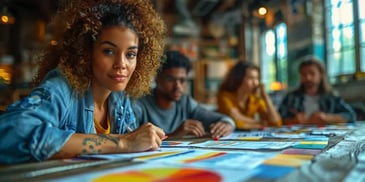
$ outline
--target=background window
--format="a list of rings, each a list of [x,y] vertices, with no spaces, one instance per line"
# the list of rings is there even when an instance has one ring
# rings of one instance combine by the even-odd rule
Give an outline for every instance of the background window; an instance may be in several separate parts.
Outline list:
[[[364,11],[365,4],[365,0],[358,0],[358,6],[359,18],[359,22],[360,32],[359,30],[360,36],[360,50],[361,50],[360,54],[361,60],[360,59],[361,65],[361,70],[362,72],[365,71],[365,9]]]
[[[287,28],[285,23],[282,23],[278,25],[275,30],[276,31],[277,43],[277,50],[278,50],[277,55],[277,59],[278,71],[277,69],[278,77],[278,81],[284,84],[287,84],[288,80],[287,67],[287,58],[288,54],[287,50]]]
[[[288,80],[287,67],[287,28],[285,23],[280,23],[272,30],[266,31],[263,35],[261,45],[262,45],[261,50],[261,78],[262,82],[264,83],[268,91],[273,91],[278,90],[283,88],[283,85],[287,85]]]
[[[273,30],[269,30],[264,33],[262,40],[262,51],[261,55],[262,59],[261,66],[261,79],[264,84],[265,84],[266,88],[266,89],[270,90],[270,85],[276,80],[275,59],[276,46],[275,33]]]
[[[332,83],[337,81],[337,76],[345,74],[354,74],[356,71],[355,45],[354,16],[354,12],[353,10],[354,6],[352,0],[326,0],[326,12],[327,22],[326,26],[327,42],[327,63],[328,75]]]

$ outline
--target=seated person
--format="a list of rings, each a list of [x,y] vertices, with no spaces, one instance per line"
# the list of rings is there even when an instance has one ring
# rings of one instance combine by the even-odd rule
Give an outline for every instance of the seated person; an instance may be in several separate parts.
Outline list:
[[[133,103],[133,107],[138,123],[150,122],[163,129],[166,134],[170,137],[181,137],[188,134],[194,135],[197,137],[201,137],[209,133],[214,138],[225,136],[231,133],[234,128],[234,123],[232,119],[225,115],[211,111],[205,109],[195,100],[190,96],[184,93],[186,86],[187,78],[188,74],[191,69],[191,64],[188,58],[177,51],[167,51],[165,55],[165,59],[155,79],[156,87],[152,90],[150,95],[145,96],[137,100]]]
[[[136,121],[130,102],[129,96],[135,97],[149,91],[150,77],[155,74],[159,64],[157,58],[161,57],[163,50],[161,46],[165,39],[164,23],[154,10],[149,0],[141,1],[128,0],[118,1],[83,0],[85,1],[70,1],[64,11],[59,11],[54,20],[57,26],[65,28],[60,30],[57,46],[49,46],[39,63],[38,73],[35,79],[37,86],[28,96],[10,105],[0,117],[0,164],[76,157],[82,154],[137,152],[158,149],[165,135],[161,129],[149,123],[136,129]],[[141,23],[148,24],[150,26],[140,26]],[[133,11],[128,10],[133,6]],[[128,131],[135,128],[133,132]]]
[[[236,129],[256,129],[267,125],[272,126],[281,126],[281,119],[268,94],[265,92],[264,85],[260,83],[260,72],[257,66],[247,61],[238,61],[227,74],[220,86],[217,97],[218,103],[218,112],[224,113],[230,116],[234,119],[236,125]],[[259,119],[255,118],[256,113],[259,117]]]
[[[305,56],[299,66],[300,80],[299,88],[287,94],[284,98],[279,108],[279,111],[284,121],[284,124],[315,124],[338,123],[356,120],[355,119],[355,114],[351,106],[345,103],[341,97],[335,96],[330,84],[328,83],[325,70],[319,59],[312,56]]]

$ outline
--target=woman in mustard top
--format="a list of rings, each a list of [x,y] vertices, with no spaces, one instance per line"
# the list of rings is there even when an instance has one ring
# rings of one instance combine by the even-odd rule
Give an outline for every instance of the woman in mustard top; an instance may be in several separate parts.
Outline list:
[[[267,93],[265,92],[264,85],[260,83],[260,72],[259,67],[247,61],[238,61],[228,73],[220,86],[218,94],[218,112],[226,114],[232,117],[236,124],[236,129],[253,129],[260,128],[264,126],[281,126],[282,123],[281,118]],[[260,119],[257,119],[256,115],[257,113]]]

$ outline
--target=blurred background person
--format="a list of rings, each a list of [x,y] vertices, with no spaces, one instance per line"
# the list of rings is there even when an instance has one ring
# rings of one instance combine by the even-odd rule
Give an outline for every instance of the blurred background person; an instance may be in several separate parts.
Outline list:
[[[230,116],[234,119],[237,129],[253,129],[260,128],[267,125],[270,126],[281,126],[281,119],[269,96],[265,91],[264,85],[260,81],[260,72],[259,67],[248,61],[239,61],[230,69],[220,86],[217,97],[218,103],[218,112],[226,114]],[[257,114],[259,118],[255,117]]]
[[[141,124],[146,122],[150,122],[163,129],[166,134],[170,137],[182,137],[186,135],[193,135],[197,137],[201,137],[210,134],[214,138],[225,136],[231,133],[234,129],[234,123],[232,119],[226,115],[208,110],[203,107],[189,95],[184,93],[187,84],[188,74],[192,67],[188,57],[177,51],[167,51],[161,67],[155,80],[156,82],[156,87],[152,90],[150,95],[145,96],[137,100],[133,104],[133,106],[137,120]]]
[[[325,68],[319,59],[310,55],[302,58],[302,61],[299,66],[300,80],[300,84],[298,88],[285,96],[279,108],[279,111],[284,121],[284,124],[315,124],[336,123],[340,123],[350,121],[354,121],[356,116],[351,106],[345,103],[343,99],[335,94],[331,86],[328,82]]]

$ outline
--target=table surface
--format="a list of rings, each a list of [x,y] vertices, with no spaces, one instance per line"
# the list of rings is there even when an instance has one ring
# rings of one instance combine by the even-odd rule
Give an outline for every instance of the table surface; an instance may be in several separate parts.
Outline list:
[[[338,136],[330,136],[329,139],[328,144],[324,150],[313,158],[309,163],[296,168],[294,171],[276,180],[269,180],[252,178],[246,181],[254,182],[277,181],[329,181],[333,182],[340,181],[346,181],[350,182],[357,181],[365,181],[365,122],[356,122],[354,129],[351,129],[346,135]],[[52,160],[40,162],[0,166],[0,181],[37,181],[62,178],[62,177],[107,169],[119,168],[124,166],[128,166],[143,163],[130,160],[111,161],[109,160],[89,160],[69,159],[67,160]],[[194,139],[185,139],[187,138],[179,140],[197,142],[206,141],[208,138]],[[292,139],[279,139],[287,141]]]

